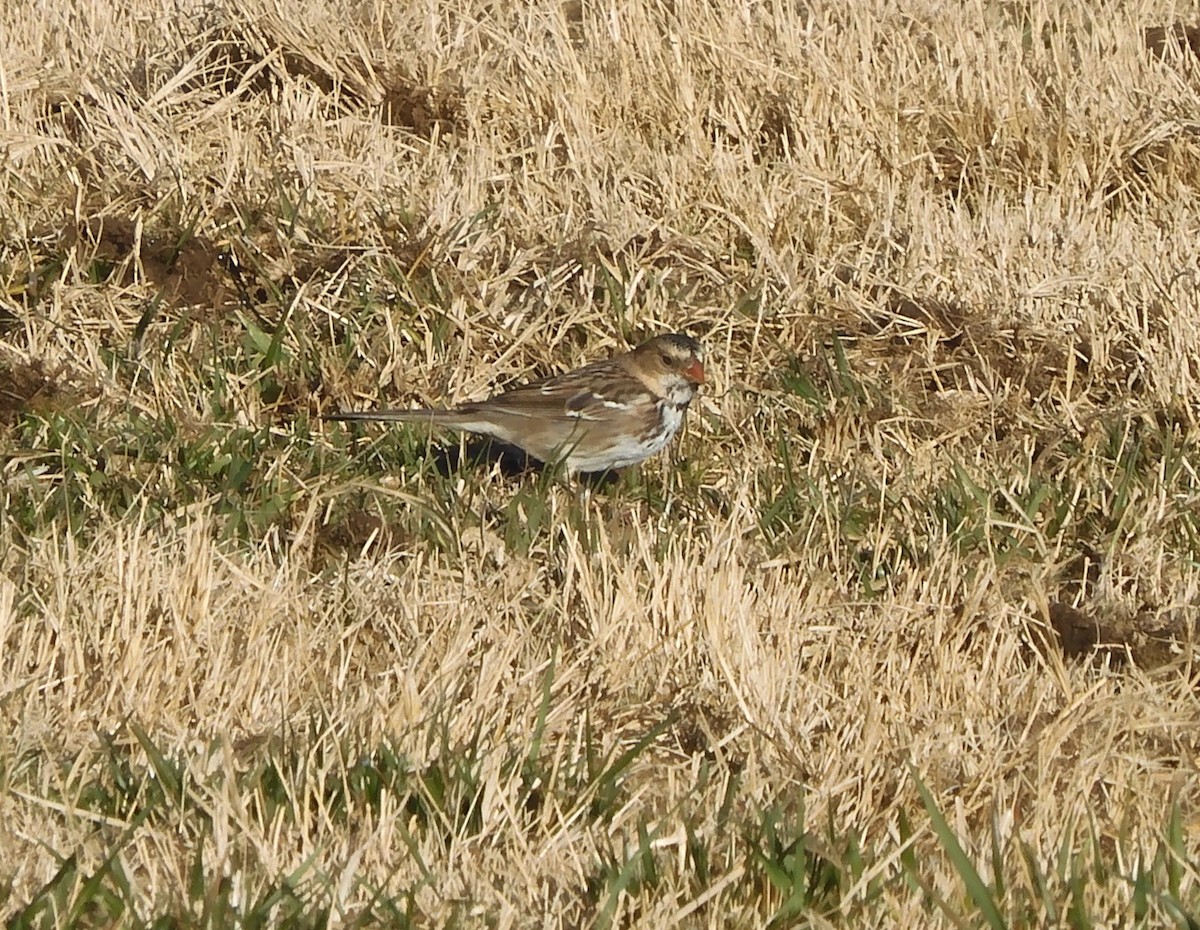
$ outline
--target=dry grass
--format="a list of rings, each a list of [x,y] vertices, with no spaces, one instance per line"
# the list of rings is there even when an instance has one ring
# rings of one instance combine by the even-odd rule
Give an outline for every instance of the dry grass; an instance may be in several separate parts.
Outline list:
[[[557,2],[530,4],[184,0],[166,17],[135,3],[17,0],[0,13],[0,652],[0,911],[17,926],[367,925],[530,927],[903,926],[1196,926],[1199,716],[1194,631],[1200,596],[1200,290],[1200,68],[1193,29],[1172,3],[908,3]],[[318,417],[342,406],[468,398],[507,382],[568,367],[666,329],[686,329],[709,343],[713,383],[673,454],[584,497],[547,479],[461,465],[420,431],[345,430]]]

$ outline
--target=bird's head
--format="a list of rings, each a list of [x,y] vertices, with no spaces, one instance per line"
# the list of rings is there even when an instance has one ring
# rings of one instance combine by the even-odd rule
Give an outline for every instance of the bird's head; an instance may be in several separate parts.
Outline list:
[[[676,398],[686,403],[705,381],[704,352],[702,345],[692,337],[683,334],[674,333],[657,336],[634,349],[630,356],[641,379],[659,396]]]

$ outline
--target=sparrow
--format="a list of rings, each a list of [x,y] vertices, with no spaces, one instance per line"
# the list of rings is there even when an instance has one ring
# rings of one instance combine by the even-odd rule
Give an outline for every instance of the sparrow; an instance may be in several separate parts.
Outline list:
[[[552,377],[517,387],[486,399],[442,409],[344,411],[325,417],[329,420],[422,423],[488,436],[517,447],[543,464],[563,464],[569,474],[603,472],[637,463],[663,450],[682,426],[687,408],[705,380],[703,346],[690,336],[676,333],[657,336],[625,353]]]

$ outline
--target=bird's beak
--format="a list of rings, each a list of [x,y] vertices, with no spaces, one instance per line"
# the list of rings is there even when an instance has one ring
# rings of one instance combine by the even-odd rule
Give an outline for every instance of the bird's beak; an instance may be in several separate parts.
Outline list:
[[[688,366],[683,369],[683,374],[691,381],[696,384],[701,385],[705,383],[705,373],[703,365],[699,359],[693,359]]]

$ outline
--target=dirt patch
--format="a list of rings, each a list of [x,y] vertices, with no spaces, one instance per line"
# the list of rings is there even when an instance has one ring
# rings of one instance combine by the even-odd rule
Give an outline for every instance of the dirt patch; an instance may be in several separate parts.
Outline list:
[[[1179,60],[1183,54],[1188,53],[1193,57],[1200,58],[1200,26],[1177,22],[1169,26],[1154,26],[1143,29],[1143,43],[1147,50],[1156,57],[1166,60],[1170,59]]]
[[[243,86],[255,93],[269,92],[282,81],[306,80],[327,94],[337,91],[355,103],[377,104],[382,96],[373,62],[367,60],[368,49],[352,42],[338,43],[351,35],[326,35],[320,40],[314,39],[311,24],[297,22],[280,15],[277,10],[263,10],[261,15],[246,18],[230,17],[215,30],[219,37],[212,47],[205,83],[216,77],[227,92]]]
[[[174,237],[161,233],[139,232],[135,220],[125,217],[94,217],[77,226],[68,226],[63,236],[65,250],[74,250],[92,278],[123,286],[134,284],[138,278],[158,290],[167,305],[220,307],[230,302],[229,277],[223,263],[221,249],[211,240],[203,236]]]
[[[963,339],[964,332],[972,321],[969,311],[959,302],[927,295],[912,294],[897,286],[888,284],[876,284],[866,286],[866,292],[883,306],[881,313],[866,322],[865,331],[872,335],[880,335],[891,330],[928,332],[936,336],[940,342],[950,349],[957,348]]]
[[[200,83],[217,86],[226,94],[242,90],[255,94],[270,93],[283,82],[306,81],[324,93],[349,103],[351,108],[379,108],[384,125],[404,128],[422,137],[456,132],[463,123],[463,88],[447,81],[432,87],[410,77],[403,69],[374,58],[371,48],[349,40],[343,43],[314,39],[307,30],[268,13],[252,21],[234,20],[224,24],[222,37],[210,47],[207,67]]]
[[[1152,611],[1144,609],[1131,616],[1123,617],[1094,608],[1081,609],[1063,602],[1053,602],[1048,606],[1047,627],[1042,629],[1040,649],[1056,648],[1068,660],[1086,659],[1107,661],[1117,666],[1130,661],[1142,669],[1157,669],[1171,662],[1177,653],[1177,644],[1189,639],[1190,625],[1183,615],[1154,616]]]
[[[463,122],[463,92],[461,87],[446,85],[437,88],[414,84],[394,71],[385,78],[383,99],[380,105],[382,120],[385,125],[407,129],[424,138],[429,138],[436,130],[439,134],[454,133]]]
[[[0,362],[0,425],[11,426],[27,410],[49,410],[72,403],[70,393],[64,388],[65,380],[62,367],[49,371],[42,360],[10,364]]]
[[[235,306],[257,307],[271,302],[274,295],[293,293],[297,283],[337,273],[347,261],[344,247],[314,247],[313,252],[294,254],[286,251],[266,222],[234,239],[223,241],[185,231],[139,229],[134,217],[96,215],[80,223],[67,222],[60,230],[47,232],[40,237],[53,244],[46,267],[62,268],[67,253],[92,283],[129,287],[142,284],[152,289],[164,308],[200,308],[200,317],[217,316]],[[42,290],[41,286],[32,293],[35,298]]]
[[[378,515],[359,508],[353,508],[319,527],[316,534],[321,547],[327,552],[349,552],[356,555],[369,544],[376,553],[399,550],[413,542],[411,535]]]

